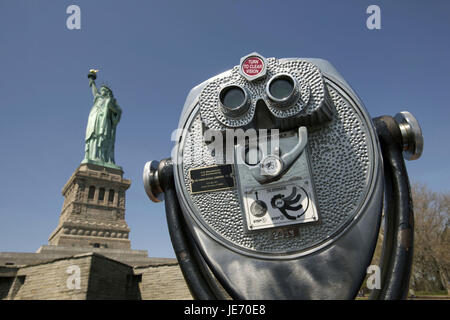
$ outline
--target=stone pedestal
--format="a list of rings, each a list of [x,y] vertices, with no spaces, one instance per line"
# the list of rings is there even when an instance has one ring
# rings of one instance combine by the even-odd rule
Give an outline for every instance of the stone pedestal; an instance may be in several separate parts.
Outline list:
[[[125,192],[131,186],[131,181],[123,178],[123,170],[111,168],[85,162],[78,167],[63,188],[62,193],[65,198],[58,225],[49,238],[49,244],[64,247],[100,248],[117,249],[130,249],[130,240],[128,239],[130,230],[125,220]]]

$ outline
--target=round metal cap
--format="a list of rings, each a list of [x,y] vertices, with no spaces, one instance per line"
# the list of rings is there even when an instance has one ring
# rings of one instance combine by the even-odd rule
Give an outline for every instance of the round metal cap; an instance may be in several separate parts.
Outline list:
[[[143,174],[143,178],[144,188],[150,200],[154,202],[160,202],[164,200],[164,196],[163,191],[159,185],[158,172],[159,162],[154,160],[146,163],[144,167]]]
[[[418,159],[422,155],[424,142],[422,131],[419,124],[417,120],[409,111],[403,111],[395,115],[395,119],[399,126],[402,135],[403,151],[403,155],[406,160],[414,160]]]

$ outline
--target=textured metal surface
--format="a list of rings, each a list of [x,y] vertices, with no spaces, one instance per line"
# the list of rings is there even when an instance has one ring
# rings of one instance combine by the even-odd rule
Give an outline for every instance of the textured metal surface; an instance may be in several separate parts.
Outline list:
[[[337,87],[329,83],[328,90],[336,110],[332,121],[321,127],[310,129],[309,136],[310,155],[321,219],[319,224],[299,226],[299,236],[274,241],[270,231],[252,232],[245,232],[242,211],[236,190],[197,194],[188,197],[196,214],[196,218],[205,229],[216,237],[242,249],[259,253],[278,254],[286,254],[308,249],[325,241],[343,229],[355,216],[365,200],[372,177],[374,161],[372,137],[368,133],[366,121],[360,111],[353,104],[349,98],[344,96]],[[188,176],[188,169],[215,164],[215,160],[202,138],[202,120],[197,112],[188,128],[189,132],[184,141],[183,154],[184,186],[189,194],[190,183]],[[275,63],[275,59],[267,59],[269,63],[269,74],[271,69],[270,63]],[[202,94],[209,88],[211,84],[207,84]],[[206,119],[202,108],[202,119]],[[200,109],[202,100],[200,96]],[[318,93],[317,99],[321,99]]]
[[[321,72],[316,66],[306,61],[297,59],[293,60],[285,59],[278,60],[274,58],[269,58],[266,60],[267,66],[267,75],[263,79],[251,82],[242,77],[237,66],[231,70],[216,77],[205,86],[202,91],[199,98],[200,113],[203,121],[208,128],[219,130],[223,130],[229,127],[233,128],[248,125],[253,120],[257,101],[261,99],[266,102],[271,113],[276,117],[282,119],[294,116],[299,116],[295,120],[295,124],[308,124],[316,121],[320,118],[327,117],[331,112],[330,107],[327,103],[328,95]],[[267,83],[275,74],[287,72],[297,80],[300,97],[297,102],[292,107],[280,109],[275,107],[268,98],[265,89]],[[235,119],[225,116],[220,110],[218,96],[221,89],[228,84],[236,84],[245,88],[248,92],[251,100],[251,104],[247,112],[237,119]]]

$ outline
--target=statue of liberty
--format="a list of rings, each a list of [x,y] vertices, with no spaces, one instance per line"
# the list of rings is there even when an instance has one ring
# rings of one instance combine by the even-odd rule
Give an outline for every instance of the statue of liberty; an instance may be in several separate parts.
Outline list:
[[[91,163],[114,168],[121,168],[115,164],[114,157],[114,148],[117,124],[120,120],[122,111],[113,95],[112,89],[104,85],[98,90],[95,83],[97,70],[90,70],[90,73],[88,74],[89,82],[94,98],[94,103],[89,115],[86,131],[85,144],[85,156],[82,163]]]

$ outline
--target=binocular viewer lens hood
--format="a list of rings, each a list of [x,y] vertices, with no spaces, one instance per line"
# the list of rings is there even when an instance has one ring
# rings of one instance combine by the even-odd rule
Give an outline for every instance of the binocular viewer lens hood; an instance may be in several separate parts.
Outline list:
[[[374,298],[403,298],[406,293],[412,254],[412,236],[408,236],[400,248],[395,239],[399,219],[412,219],[408,179],[402,156],[411,160],[419,158],[423,149],[423,136],[417,120],[408,112],[401,112],[393,118],[385,116],[372,120],[362,103],[347,83],[328,62],[320,59],[290,58],[285,59],[265,58],[256,52],[242,58],[239,65],[204,82],[191,90],[181,115],[174,151],[170,159],[148,162],[143,169],[144,187],[150,199],[156,202],[165,201],[167,218],[172,241],[181,268],[194,298],[205,299],[224,298],[223,291],[235,299],[349,299],[355,297],[363,281],[377,242],[385,197],[392,200],[385,206],[391,217],[386,220],[395,236],[384,237],[386,250],[382,264],[382,288],[374,291]],[[400,268],[394,270],[387,268],[395,261]]]

